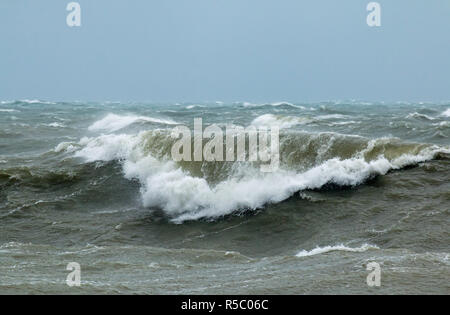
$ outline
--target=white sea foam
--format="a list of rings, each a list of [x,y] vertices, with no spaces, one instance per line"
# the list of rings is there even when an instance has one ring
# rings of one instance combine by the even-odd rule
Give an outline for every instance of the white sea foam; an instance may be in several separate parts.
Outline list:
[[[344,115],[340,114],[330,114],[328,115],[323,115],[317,116],[317,119],[325,120],[334,119],[345,119],[349,117],[349,116]]]
[[[368,244],[364,244],[360,247],[353,248],[340,244],[342,245],[331,246],[319,247],[319,246],[314,249],[309,251],[303,250],[296,254],[297,257],[307,257],[326,253],[336,251],[355,252],[359,253],[375,249],[379,249],[379,247],[372,245]]]
[[[203,108],[206,106],[201,105],[189,105],[185,107],[187,108],[185,109]]]
[[[291,103],[282,101],[278,102],[274,102],[269,104],[272,106],[282,106],[284,105],[288,106],[292,106],[294,107],[295,105]]]
[[[26,100],[22,100],[20,101],[26,103],[30,104],[41,103],[41,101],[36,99],[32,100],[24,99]]]
[[[52,122],[54,123],[44,124],[44,125],[49,127],[56,128],[63,128],[67,127],[63,124],[56,122]]]
[[[301,124],[307,124],[312,122],[313,120],[309,118],[302,117],[286,116],[269,114],[265,114],[258,117],[252,121],[251,125],[258,127],[270,127],[275,126],[281,128],[289,128]]]
[[[448,109],[442,113],[443,116],[450,117],[450,108]]]
[[[43,104],[52,105],[56,104],[56,103],[45,101],[40,100],[36,99],[28,100],[30,99],[23,99],[25,100],[21,100],[19,101],[24,103],[31,104]]]
[[[48,105],[52,104],[56,104],[57,103],[46,101],[44,101],[36,99],[22,99],[24,100],[8,101],[1,101],[0,104],[12,104],[18,102],[20,102],[28,104],[48,104]]]
[[[72,152],[76,151],[78,148],[77,146],[70,142],[62,142],[55,147],[54,152],[59,153],[64,151],[69,153]]]
[[[162,124],[177,124],[173,120],[157,118],[142,116],[128,115],[124,115],[108,114],[106,117],[96,122],[89,127],[89,131],[103,131],[114,132],[124,128],[135,123],[140,122],[146,122]]]
[[[450,121],[442,121],[438,123],[434,123],[433,126],[437,126],[440,129],[445,129],[450,127]]]
[[[0,112],[20,112],[18,110],[12,109],[0,109]]]
[[[329,123],[329,126],[342,126],[354,124],[359,124],[361,123],[353,120],[349,121],[335,122],[333,122]]]
[[[392,169],[399,169],[405,166],[432,159],[437,153],[445,150],[436,146],[428,147],[415,154],[406,154],[390,161],[382,155],[375,160],[367,161],[363,158],[363,154],[344,160],[337,158],[330,159],[303,172],[296,172],[282,169],[273,173],[262,173],[256,168],[249,164],[243,163],[236,163],[235,167],[239,170],[239,176],[228,175],[227,179],[213,185],[203,178],[193,176],[171,160],[157,159],[144,151],[147,133],[142,132],[136,135],[112,134],[91,138],[83,138],[78,145],[82,147],[74,155],[83,159],[88,162],[117,160],[122,161],[124,174],[127,179],[138,179],[142,186],[141,193],[144,206],[161,208],[173,218],[173,222],[219,217],[243,209],[258,209],[269,203],[278,203],[290,197],[297,191],[320,188],[329,183],[346,186],[354,186],[362,183],[372,176],[385,174]]]

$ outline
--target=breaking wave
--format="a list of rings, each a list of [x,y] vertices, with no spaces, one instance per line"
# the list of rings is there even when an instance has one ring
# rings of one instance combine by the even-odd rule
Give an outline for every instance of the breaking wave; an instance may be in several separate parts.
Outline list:
[[[48,127],[57,128],[63,128],[67,127],[63,124],[56,122],[51,122],[53,123],[43,124],[43,125]]]
[[[295,255],[298,257],[306,257],[313,256],[326,253],[335,251],[356,252],[358,253],[368,251],[368,250],[379,249],[379,247],[372,245],[368,244],[364,244],[360,247],[354,248],[348,247],[342,244],[340,245],[333,246],[317,247],[310,251],[308,251],[304,250]]]
[[[173,120],[142,116],[128,115],[123,116],[114,114],[108,114],[106,117],[96,122],[89,127],[89,131],[101,131],[114,132],[122,129],[133,124],[140,122],[147,122],[161,124],[169,125],[176,124]]]
[[[264,107],[268,106],[275,107],[288,107],[300,109],[307,109],[303,106],[296,105],[288,102],[281,101],[283,102],[264,103],[260,104],[256,104],[248,102],[245,102],[241,104],[245,107]]]
[[[46,101],[35,99],[22,99],[24,100],[6,101],[2,101],[1,104],[38,104],[53,105],[57,104],[57,103]]]
[[[175,223],[181,223],[187,220],[213,219],[235,213],[260,209],[268,204],[278,203],[291,197],[297,192],[310,189],[319,189],[329,184],[340,186],[355,186],[363,183],[373,177],[429,160],[450,152],[450,148],[426,144],[406,143],[394,138],[381,138],[372,140],[357,136],[351,136],[334,133],[314,133],[287,131],[280,133],[280,169],[272,173],[261,173],[257,162],[174,162],[171,157],[171,149],[174,142],[168,129],[157,129],[133,134],[105,134],[95,137],[84,137],[77,143],[61,143],[53,151],[70,153],[88,163],[99,161],[117,161],[121,164],[125,178],[140,181],[143,206],[163,210]],[[91,130],[105,129],[111,131],[117,130],[143,117],[110,115],[91,126]],[[274,119],[274,117],[265,115],[265,119]]]
[[[306,124],[313,122],[314,121],[310,118],[299,117],[289,116],[276,115],[270,114],[267,114],[260,116],[253,120],[252,125],[259,127],[268,126],[268,127],[272,126],[276,126],[280,128],[289,128],[297,125]]]
[[[186,106],[186,109],[191,109],[200,108],[204,108],[207,106],[203,105],[190,105]]]
[[[406,118],[412,118],[426,120],[431,121],[436,119],[427,115],[418,113],[419,112],[415,112],[407,115]]]
[[[0,109],[0,112],[10,112],[8,113],[15,112],[20,112],[18,110],[12,109]]]

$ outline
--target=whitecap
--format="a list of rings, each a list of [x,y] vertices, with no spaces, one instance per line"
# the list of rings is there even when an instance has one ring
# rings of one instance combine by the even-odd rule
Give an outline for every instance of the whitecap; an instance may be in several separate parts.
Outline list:
[[[334,119],[344,119],[348,118],[348,116],[340,114],[331,114],[327,115],[323,115],[317,116],[317,119],[325,120]]]
[[[334,122],[333,122],[328,125],[331,126],[342,126],[354,124],[360,124],[360,122],[355,121],[351,120],[351,121]]]
[[[0,112],[9,112],[7,113],[16,112],[20,112],[18,110],[12,109],[0,109]]]
[[[203,108],[206,106],[200,105],[190,105],[186,106],[186,109],[192,109],[199,108]]]
[[[59,144],[54,148],[54,152],[59,153],[64,151],[69,153],[72,152],[76,151],[78,148],[74,143],[68,142],[63,142]]]
[[[36,99],[28,100],[30,99],[23,99],[25,100],[20,100],[20,102],[28,104],[41,104],[54,105],[57,103],[52,102],[44,101]]]
[[[45,124],[43,125],[54,128],[63,128],[67,127],[63,124],[56,122],[51,122],[53,123]]]
[[[309,251],[303,250],[296,254],[296,257],[308,257],[312,256],[326,253],[336,251],[355,252],[359,253],[375,249],[380,249],[377,246],[368,244],[364,244],[360,247],[352,248],[342,244],[338,245],[332,246],[319,247],[319,246],[314,249]]]
[[[268,103],[263,103],[259,104],[247,102],[242,103],[243,106],[246,107],[256,107],[273,106],[273,107],[286,106],[301,109],[303,110],[306,109],[304,106],[301,106],[293,104],[288,102],[282,101],[278,102]]]
[[[258,117],[252,121],[251,125],[258,127],[270,127],[275,126],[281,128],[289,128],[301,124],[307,124],[313,122],[313,119],[303,117],[287,116],[269,114],[265,114]]]
[[[330,183],[342,186],[355,186],[363,183],[374,175],[384,175],[392,169],[400,169],[406,166],[433,159],[440,152],[450,152],[449,150],[436,146],[427,147],[418,152],[404,154],[397,158],[390,160],[381,155],[376,160],[366,161],[363,156],[364,151],[359,155],[347,159],[333,158],[302,172],[280,169],[276,172],[270,173],[262,173],[250,163],[238,163],[234,165],[239,176],[230,175],[219,183],[213,185],[204,178],[194,176],[184,170],[176,163],[169,159],[158,159],[145,151],[145,145],[148,141],[148,133],[142,132],[136,135],[116,134],[104,135],[92,138],[82,138],[78,145],[82,148],[75,152],[75,156],[83,159],[88,162],[117,160],[122,162],[124,175],[128,179],[137,179],[142,184],[141,195],[144,206],[162,209],[177,223],[204,218],[216,218],[241,210],[258,210],[267,204],[280,202],[287,199],[297,192],[308,189],[318,189]],[[369,142],[367,151],[373,143]]]
[[[157,118],[143,116],[127,115],[122,115],[108,114],[106,117],[98,121],[97,121],[88,128],[91,131],[105,131],[114,132],[124,128],[135,123],[140,122],[148,122],[162,124],[177,124],[173,120]]]
[[[413,112],[415,113],[411,113],[406,116],[407,119],[413,118],[417,119],[434,120],[436,119],[432,117],[427,115],[418,113],[419,112]]]
[[[443,116],[450,117],[450,108],[448,109],[442,113]]]

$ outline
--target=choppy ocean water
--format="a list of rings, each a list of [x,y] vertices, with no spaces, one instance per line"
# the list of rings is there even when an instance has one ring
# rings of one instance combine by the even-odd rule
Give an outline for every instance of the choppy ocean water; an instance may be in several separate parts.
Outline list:
[[[189,294],[426,293],[448,294],[449,265],[450,153],[450,103],[371,103],[355,102],[290,103],[284,102],[263,104],[218,102],[167,104],[104,102],[106,103],[23,101],[0,102],[0,293],[108,293]],[[276,126],[280,128],[280,167],[278,171],[264,174],[251,162],[174,162],[169,155],[173,142],[169,132],[178,124],[192,126],[194,118],[202,118],[204,125]],[[67,265],[70,261],[81,264],[82,285],[77,289],[66,285]],[[368,262],[377,262],[381,267],[382,282],[379,288],[367,287]]]

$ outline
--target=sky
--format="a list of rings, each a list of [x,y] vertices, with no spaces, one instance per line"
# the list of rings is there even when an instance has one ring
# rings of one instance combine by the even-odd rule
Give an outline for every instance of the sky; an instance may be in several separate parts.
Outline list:
[[[0,100],[33,99],[49,100],[189,102],[198,101],[314,101],[337,100],[396,101],[450,101],[450,0],[381,0],[381,27],[369,27],[366,22],[368,0],[131,0],[77,0],[81,7],[81,27],[69,27],[66,23],[68,0],[0,0]]]

